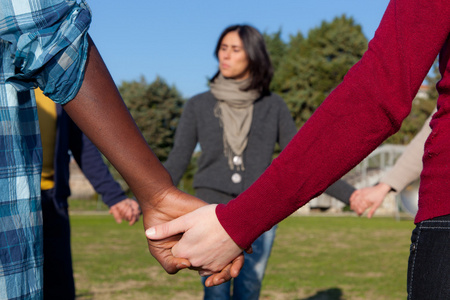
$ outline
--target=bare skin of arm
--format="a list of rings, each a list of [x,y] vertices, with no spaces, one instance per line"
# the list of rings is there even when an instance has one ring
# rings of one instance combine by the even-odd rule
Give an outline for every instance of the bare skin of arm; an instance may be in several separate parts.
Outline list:
[[[133,119],[129,113],[97,49],[91,39],[83,83],[76,97],[63,107],[71,118],[116,168],[127,182],[137,199],[142,210],[144,227],[146,229],[154,225],[166,222],[183,215],[206,204],[202,201],[177,189],[173,184],[170,176],[143,138]],[[171,247],[179,240],[180,236],[176,236],[162,241],[156,242],[148,240],[149,250],[168,273],[173,274],[184,268],[191,266],[188,260],[174,257],[171,252]],[[237,261],[235,266],[225,269],[223,273],[213,275],[215,281],[229,280],[233,274],[238,273],[243,263],[242,259]]]

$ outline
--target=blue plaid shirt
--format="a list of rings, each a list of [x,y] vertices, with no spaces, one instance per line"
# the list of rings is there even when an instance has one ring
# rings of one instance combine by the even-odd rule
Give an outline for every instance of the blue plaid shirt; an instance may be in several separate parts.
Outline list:
[[[82,83],[87,53],[87,31],[91,18],[90,10],[84,2],[79,4],[75,1],[63,0],[0,0],[0,163],[0,299],[41,299],[43,282],[42,221],[40,197],[40,181],[42,154],[37,113],[34,95],[30,90],[38,85],[45,93],[57,103],[64,104],[74,98]]]

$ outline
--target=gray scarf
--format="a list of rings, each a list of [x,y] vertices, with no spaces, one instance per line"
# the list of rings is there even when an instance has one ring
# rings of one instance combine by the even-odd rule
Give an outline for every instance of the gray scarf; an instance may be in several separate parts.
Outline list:
[[[214,114],[220,121],[220,125],[223,129],[223,134],[224,154],[228,159],[229,168],[233,170],[235,166],[232,159],[236,156],[239,156],[242,163],[236,164],[237,167],[244,171],[244,166],[242,160],[242,154],[247,145],[249,131],[251,126],[253,113],[253,102],[260,97],[260,92],[256,90],[241,91],[249,85],[251,78],[239,81],[231,79],[226,79],[221,73],[214,81],[210,83],[210,88],[211,92],[214,96],[218,100],[214,109]]]

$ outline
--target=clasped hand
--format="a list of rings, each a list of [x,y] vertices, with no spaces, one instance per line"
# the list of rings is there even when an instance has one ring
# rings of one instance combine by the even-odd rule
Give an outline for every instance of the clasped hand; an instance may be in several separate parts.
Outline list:
[[[204,202],[173,187],[170,191],[162,193],[157,201],[151,201],[157,205],[142,207],[144,223],[150,252],[169,274],[176,274],[180,269],[189,268],[198,271],[201,276],[213,275],[205,281],[206,286],[218,285],[237,276],[244,263],[243,251],[228,235],[222,227],[215,214],[215,205],[208,205]]]
[[[374,215],[375,211],[379,208],[387,195],[391,189],[391,187],[384,183],[380,183],[374,186],[363,188],[355,191],[350,198],[350,203],[351,209],[355,211],[358,215],[362,215],[367,209],[369,209],[367,217],[370,218]]]
[[[112,215],[117,223],[120,224],[123,220],[128,221],[130,226],[134,224],[139,220],[140,212],[139,204],[135,201],[131,199],[127,198],[123,200],[110,207],[109,213]]]

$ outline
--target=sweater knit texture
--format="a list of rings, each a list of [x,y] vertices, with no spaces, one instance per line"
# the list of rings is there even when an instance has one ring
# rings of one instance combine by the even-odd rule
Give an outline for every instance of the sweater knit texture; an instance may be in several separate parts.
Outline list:
[[[277,141],[283,149],[296,133],[296,128],[289,111],[282,98],[274,94],[260,98],[254,104],[253,118],[248,138],[248,144],[243,154],[243,160],[245,164],[245,171],[231,170],[228,165],[228,161],[223,151],[222,129],[218,118],[214,116],[214,108],[217,101],[209,91],[195,96],[185,104],[181,118],[176,131],[174,147],[164,165],[171,175],[174,182],[177,186],[190,161],[193,152],[198,142],[201,149],[201,155],[198,160],[198,169],[194,177],[193,188],[209,188],[235,197],[251,185],[264,171],[271,163],[274,149]],[[231,178],[234,173],[240,173],[242,180],[238,183],[232,182]]]

